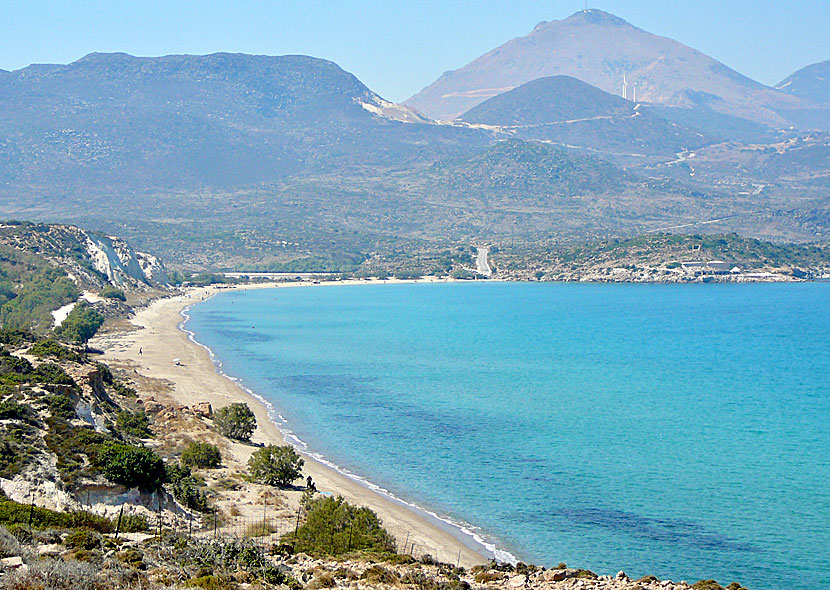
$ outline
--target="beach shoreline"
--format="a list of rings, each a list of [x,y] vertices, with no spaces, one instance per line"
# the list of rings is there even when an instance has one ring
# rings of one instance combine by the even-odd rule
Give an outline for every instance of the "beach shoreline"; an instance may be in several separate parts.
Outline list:
[[[97,337],[93,345],[103,351],[103,361],[125,368],[131,367],[136,374],[165,382],[169,385],[171,397],[176,404],[189,406],[208,401],[214,409],[236,402],[247,402],[256,415],[258,427],[252,438],[253,445],[292,444],[275,420],[279,417],[271,404],[256,393],[243,387],[238,380],[221,372],[212,351],[197,341],[193,333],[186,328],[187,312],[193,306],[219,293],[242,289],[318,287],[322,286],[422,282],[445,282],[436,280],[416,281],[369,281],[353,280],[336,282],[268,283],[250,285],[191,288],[181,294],[156,300],[138,311],[130,321],[130,329],[117,329]],[[498,553],[500,558],[509,558],[464,527],[426,509],[397,498],[360,476],[345,471],[313,451],[294,444],[305,458],[304,476],[310,475],[321,492],[342,496],[350,502],[372,508],[399,542],[419,554],[427,553],[442,561],[468,566],[489,561]],[[243,466],[256,446],[231,443],[233,462]]]

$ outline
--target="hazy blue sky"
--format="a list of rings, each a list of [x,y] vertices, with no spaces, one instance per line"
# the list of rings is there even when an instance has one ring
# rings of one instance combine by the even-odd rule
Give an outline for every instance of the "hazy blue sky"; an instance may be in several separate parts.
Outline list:
[[[88,1],[2,0],[0,26],[0,69],[18,69],[32,63],[67,63],[94,51],[123,51],[137,56],[225,51],[268,54],[302,53],[333,60],[387,99],[401,101],[431,82],[445,70],[457,68],[511,38],[528,33],[539,21],[565,18],[584,6],[581,0],[508,0],[496,2],[413,0],[409,2],[358,0],[326,1],[239,1],[235,2],[189,1]],[[760,82],[773,84],[805,65],[830,58],[830,0],[602,0],[588,5],[607,10],[650,32],[671,37],[708,54]]]

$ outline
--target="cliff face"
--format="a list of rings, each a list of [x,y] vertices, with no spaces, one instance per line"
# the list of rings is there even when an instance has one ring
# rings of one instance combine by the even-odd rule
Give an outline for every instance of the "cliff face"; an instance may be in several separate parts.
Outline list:
[[[77,227],[64,225],[26,224],[7,223],[0,225],[0,242],[17,249],[37,254],[66,270],[81,289],[99,288],[109,283],[119,287],[135,290],[143,290],[167,286],[169,281],[166,269],[161,260],[150,254],[135,251],[127,242],[119,238],[88,231]]]

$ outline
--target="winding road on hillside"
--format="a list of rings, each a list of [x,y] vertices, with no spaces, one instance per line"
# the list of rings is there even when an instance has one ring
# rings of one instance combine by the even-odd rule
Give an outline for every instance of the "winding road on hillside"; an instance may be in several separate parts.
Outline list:
[[[489,248],[485,247],[477,247],[476,271],[484,276],[489,277],[492,275],[492,270],[488,262],[488,256]]]

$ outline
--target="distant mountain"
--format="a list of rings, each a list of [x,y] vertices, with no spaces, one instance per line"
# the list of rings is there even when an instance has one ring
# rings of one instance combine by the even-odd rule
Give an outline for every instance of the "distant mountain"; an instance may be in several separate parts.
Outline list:
[[[777,90],[816,102],[830,105],[830,59],[802,68],[785,79],[776,86]]]
[[[598,152],[630,154],[669,155],[688,149],[696,149],[707,142],[704,136],[679,125],[671,123],[629,101],[606,92],[570,76],[551,76],[537,79],[484,101],[460,117],[461,121],[500,127],[503,131],[522,138],[539,139]]]
[[[107,186],[116,191],[238,186],[277,181],[291,174],[360,168],[369,165],[395,166],[453,154],[485,145],[490,137],[468,130],[421,124],[418,116],[382,99],[333,62],[304,56],[258,56],[222,53],[203,56],[179,55],[143,59],[123,54],[92,54],[68,65],[35,65],[0,76],[0,182],[8,186],[60,187],[61,191]]]
[[[564,20],[539,23],[530,34],[510,41],[457,70],[448,72],[404,103],[436,119],[454,119],[489,98],[540,77],[562,75],[575,77],[612,94],[623,95],[647,103],[687,108],[703,108],[772,125],[786,125],[787,121],[777,111],[781,109],[797,109],[804,106],[802,100],[767,87],[742,75],[710,57],[673,40],[648,33],[611,14],[595,9],[579,12]]]

